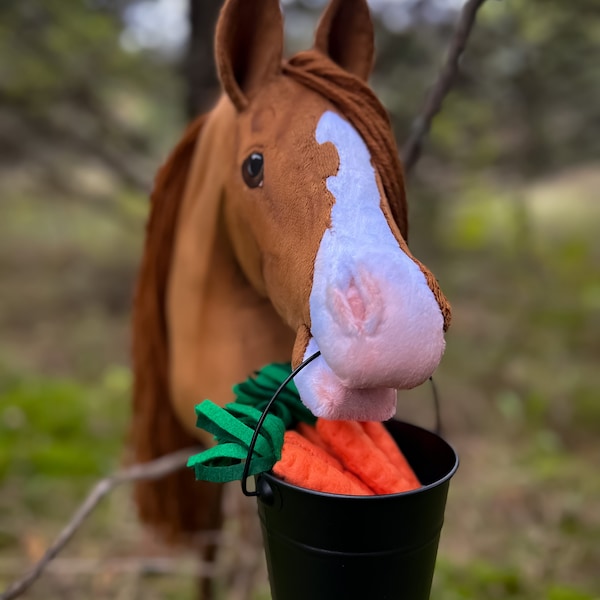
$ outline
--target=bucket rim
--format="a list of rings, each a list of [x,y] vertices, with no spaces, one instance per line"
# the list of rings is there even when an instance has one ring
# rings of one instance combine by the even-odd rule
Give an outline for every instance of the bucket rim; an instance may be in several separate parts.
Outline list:
[[[316,496],[337,499],[363,500],[372,502],[378,500],[412,496],[439,487],[451,479],[458,469],[460,461],[455,448],[444,438],[438,434],[426,428],[410,423],[396,419],[390,419],[391,421],[405,425],[422,431],[438,438],[450,449],[454,457],[454,462],[451,469],[441,478],[431,483],[412,490],[398,493],[389,494],[367,495],[359,495],[337,494],[313,490],[292,484],[285,481],[274,474],[272,470],[255,475],[258,491],[258,482],[261,477],[267,477],[276,481],[277,484],[299,492],[310,493]]]

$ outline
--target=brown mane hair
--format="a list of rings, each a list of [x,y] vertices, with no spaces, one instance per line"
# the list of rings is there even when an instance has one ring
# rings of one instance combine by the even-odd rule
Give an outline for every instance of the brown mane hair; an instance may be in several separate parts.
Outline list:
[[[134,462],[146,462],[183,448],[197,446],[199,442],[185,431],[177,419],[171,405],[168,379],[169,351],[168,332],[166,320],[166,298],[171,260],[176,234],[177,219],[195,148],[207,115],[202,115],[189,125],[181,139],[157,175],[151,198],[151,211],[147,226],[145,247],[134,302],[132,353],[134,377],[132,429],[130,433]],[[182,534],[218,527],[218,488],[209,489],[209,484],[195,482],[193,472],[185,468],[158,481],[144,481],[136,483],[135,498],[140,518],[157,529],[168,539],[178,539]],[[211,498],[216,498],[217,507],[212,506]]]

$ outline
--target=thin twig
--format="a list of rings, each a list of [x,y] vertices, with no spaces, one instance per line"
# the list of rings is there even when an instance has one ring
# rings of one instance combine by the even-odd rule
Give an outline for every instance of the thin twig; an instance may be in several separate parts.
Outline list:
[[[48,564],[67,544],[89,515],[104,497],[115,488],[122,484],[142,480],[158,479],[179,470],[184,467],[189,456],[198,452],[199,448],[188,448],[169,454],[150,462],[134,465],[101,480],[97,483],[49,548],[44,555],[22,578],[17,580],[4,592],[0,596],[0,600],[11,600],[17,597],[29,588],[42,573]]]
[[[459,68],[460,60],[463,54],[476,19],[477,12],[485,0],[467,0],[461,12],[456,30],[451,40],[447,55],[446,60],[438,76],[425,101],[421,112],[414,121],[410,135],[402,150],[402,158],[405,172],[409,173],[420,158],[423,143],[430,129],[433,119],[441,109],[443,101],[450,90],[456,78]]]

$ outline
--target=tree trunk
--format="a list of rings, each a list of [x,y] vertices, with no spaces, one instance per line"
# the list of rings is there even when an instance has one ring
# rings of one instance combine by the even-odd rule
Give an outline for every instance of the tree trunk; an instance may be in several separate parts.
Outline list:
[[[189,118],[193,118],[209,109],[218,97],[219,87],[214,60],[214,31],[222,0],[189,0],[190,35],[186,59],[184,67],[187,86],[186,111]]]

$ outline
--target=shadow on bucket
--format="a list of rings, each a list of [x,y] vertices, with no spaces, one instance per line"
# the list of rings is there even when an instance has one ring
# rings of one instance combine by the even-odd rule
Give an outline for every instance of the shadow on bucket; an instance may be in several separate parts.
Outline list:
[[[458,468],[458,457],[452,447],[436,434],[416,426],[398,421],[391,421],[385,424],[423,485],[420,489],[399,494],[378,496],[344,496],[321,493],[287,484],[270,473],[264,473],[256,477],[258,505],[273,600],[429,600],[430,591],[450,480]]]

